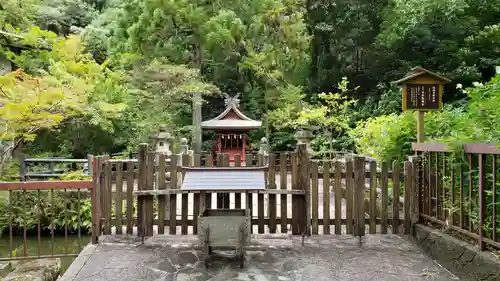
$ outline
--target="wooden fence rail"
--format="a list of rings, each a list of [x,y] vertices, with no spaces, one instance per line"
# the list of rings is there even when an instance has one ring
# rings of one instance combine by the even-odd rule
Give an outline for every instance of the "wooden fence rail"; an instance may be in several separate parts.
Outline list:
[[[100,156],[96,158],[99,178],[96,182],[100,197],[101,229],[104,234],[119,233],[132,234],[136,228],[138,235],[148,236],[165,233],[185,235],[197,233],[197,217],[204,208],[249,208],[252,215],[252,233],[265,233],[320,234],[349,234],[364,235],[364,233],[409,233],[412,224],[410,203],[412,198],[411,187],[415,181],[412,177],[413,162],[406,161],[403,170],[396,164],[390,165],[382,162],[377,169],[376,162],[371,161],[370,170],[366,170],[366,158],[358,157],[345,161],[311,161],[307,153],[303,151],[265,155],[246,155],[246,166],[265,166],[266,189],[258,192],[225,192],[207,191],[191,192],[181,189],[185,169],[180,167],[200,167],[202,162],[207,168],[213,164],[211,156],[194,155],[194,157],[173,155],[169,160],[164,156],[147,151],[147,146],[141,146],[137,160],[105,161]],[[217,156],[219,167],[229,166],[228,155]],[[137,168],[122,171],[122,164],[133,168],[135,161]],[[404,195],[404,208],[401,208],[400,195]],[[242,159],[237,154],[235,159]],[[366,193],[366,185],[370,189]]]

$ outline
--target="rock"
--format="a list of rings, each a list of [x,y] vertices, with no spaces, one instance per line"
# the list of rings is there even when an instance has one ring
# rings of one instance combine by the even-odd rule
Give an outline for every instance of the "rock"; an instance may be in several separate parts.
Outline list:
[[[20,264],[11,272],[2,280],[4,281],[56,281],[60,273],[61,269],[61,262],[59,258],[55,259],[45,259],[28,261]]]
[[[10,262],[0,262],[0,277],[4,277],[9,273],[11,272],[12,268],[12,266]]]

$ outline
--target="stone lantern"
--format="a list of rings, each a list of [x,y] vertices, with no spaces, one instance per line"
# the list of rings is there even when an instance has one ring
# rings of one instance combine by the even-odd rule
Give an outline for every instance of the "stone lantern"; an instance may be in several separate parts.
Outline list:
[[[170,149],[170,144],[173,138],[172,138],[171,134],[167,132],[167,130],[166,126],[161,126],[158,132],[152,135],[152,138],[156,147],[155,151],[158,153],[163,154],[170,156],[172,153]]]
[[[313,137],[312,130],[315,129],[311,126],[301,126],[296,133],[295,136],[297,140],[297,144],[306,144],[307,146],[307,148],[310,154],[312,153],[310,144]]]

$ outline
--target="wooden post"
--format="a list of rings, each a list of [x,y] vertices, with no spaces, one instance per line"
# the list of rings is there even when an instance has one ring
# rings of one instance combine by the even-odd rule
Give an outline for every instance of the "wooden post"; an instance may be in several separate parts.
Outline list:
[[[154,195],[148,195],[144,197],[144,202],[143,200],[144,208],[145,235],[145,236],[150,237],[148,236],[153,236],[154,214]],[[147,165],[146,183],[144,189],[147,190],[154,190],[155,158],[155,152],[147,152],[147,161],[146,165]]]
[[[97,244],[100,233],[100,213],[99,215],[100,206],[98,196],[99,187],[100,183],[100,176],[101,170],[99,158],[95,158],[91,163],[92,167],[92,178],[93,184],[91,192],[91,211],[92,219],[91,232],[92,238],[91,240],[92,244]]]
[[[270,233],[276,233],[277,225],[276,217],[277,211],[277,202],[275,194],[269,194],[268,201],[268,207],[269,227]],[[270,153],[268,161],[269,168],[268,175],[268,189],[276,189],[276,182],[275,178],[276,174],[275,166],[276,160],[276,156],[274,153]]]
[[[248,209],[250,216],[250,233],[252,233],[254,232],[252,222],[254,215],[253,197],[253,193],[247,192],[246,195],[246,209]],[[251,154],[247,154],[245,157],[245,166],[248,167],[252,167],[253,161],[253,155]]]
[[[187,193],[183,193],[181,196],[181,234],[183,235],[187,235],[188,233],[188,213],[189,211],[188,206],[189,208],[188,202],[189,198]],[[187,166],[191,166],[189,162],[190,162],[190,156],[186,154],[182,154],[182,166],[186,167]],[[181,180],[181,184],[184,180],[184,177],[185,171],[182,175]]]
[[[123,212],[123,208],[122,210],[123,204],[123,198],[122,194],[123,190],[123,162],[119,162],[117,163],[116,164],[116,179],[115,198],[116,214],[115,212],[116,222],[115,224],[116,228],[116,234],[122,234]]]
[[[376,229],[377,207],[377,164],[374,160],[369,163],[370,177],[370,184],[369,217],[369,232],[370,234],[374,234],[376,233]]]
[[[311,209],[312,207],[311,214],[312,220],[311,225],[311,229],[312,235],[316,235],[318,234],[319,224],[318,217],[319,219],[318,212],[318,178],[318,170],[319,166],[317,161],[315,161],[311,163],[311,169],[312,185],[311,190],[312,188],[311,195]]]
[[[287,195],[283,193],[280,197],[280,229],[281,233],[287,233],[288,231],[288,219],[287,221],[288,213],[288,204]],[[285,153],[281,153],[280,156],[280,189],[283,190],[287,190],[287,181],[288,176],[287,169],[287,154]]]
[[[138,173],[139,171],[138,180],[138,190],[144,190],[146,187],[147,163],[147,156],[148,144],[146,143],[139,144],[138,162],[139,166]],[[145,234],[144,205],[143,207],[144,199],[142,196],[137,196],[137,209],[138,231],[138,236],[144,236]]]
[[[404,164],[404,234],[410,234],[411,224],[411,214],[410,216],[411,210],[411,191],[412,173],[411,162],[407,160]]]
[[[388,196],[388,166],[387,162],[382,162],[381,165],[381,175],[380,179],[382,192],[381,197],[381,233],[383,234],[387,234],[388,230],[388,207],[389,203]]]
[[[133,205],[134,199],[133,193],[134,185],[134,173],[135,175],[134,169],[135,171],[134,163],[132,160],[128,160],[127,163],[127,208],[126,212],[127,218],[127,234],[133,234],[133,209],[134,203]]]
[[[95,199],[95,205],[97,209],[97,229],[98,235],[100,235],[102,231],[102,222],[101,220],[103,216],[102,197],[102,193],[103,177],[102,160],[103,162],[102,156],[100,156],[94,159],[96,172],[95,170],[94,175],[97,177],[94,179],[95,194],[96,198]]]
[[[201,195],[200,193],[195,193],[193,196],[193,234],[198,234],[198,219],[200,212],[200,210],[203,210],[202,206],[204,206],[205,199],[204,195],[203,197]],[[194,154],[192,158],[193,160],[192,166],[195,167],[200,167],[201,165],[201,155],[199,154]],[[202,197],[204,200],[200,200]]]
[[[353,186],[354,184],[353,173],[354,165],[353,160],[350,156],[346,162],[346,173],[345,171],[346,179],[346,226],[347,234],[353,234],[354,232],[353,218],[354,204],[353,200],[354,194]]]
[[[176,234],[177,218],[177,194],[171,194],[168,199],[169,203],[169,217],[169,234],[174,235]],[[179,155],[172,153],[170,163],[170,189],[177,189],[178,167]]]
[[[337,160],[334,164],[334,192],[335,196],[334,198],[334,202],[335,230],[335,234],[340,235],[342,234],[342,222],[341,224],[342,216],[342,179],[341,175],[342,171],[341,163]]]
[[[423,143],[425,140],[425,133],[424,129],[425,117],[425,112],[423,111],[416,111],[417,123],[417,142],[419,143]]]
[[[158,154],[158,184],[157,189],[162,190],[166,189],[166,154]],[[158,198],[158,234],[164,234],[165,224],[165,217],[166,199],[165,195],[159,195]]]
[[[264,200],[265,202],[264,194],[258,194],[257,197],[257,207],[258,227],[258,233],[262,233],[261,234],[265,232],[265,227],[264,222],[265,218],[265,214],[264,205],[265,207]],[[265,163],[264,154],[258,154],[258,166],[265,166]],[[264,177],[266,181],[266,176],[264,176]],[[267,189],[267,185],[266,183],[266,187]]]
[[[310,171],[308,145],[305,143],[301,143],[297,145],[298,173],[297,189],[305,190],[305,196],[301,196],[296,200],[301,203],[299,203],[299,232],[305,235],[310,235],[311,227],[310,191]]]
[[[355,209],[354,215],[356,222],[355,231],[355,235],[361,237],[365,235],[365,226],[364,203],[365,177],[365,157],[355,157],[354,164],[354,211]]]
[[[409,175],[408,182],[410,190],[409,195],[410,199],[409,206],[409,213],[410,211],[409,217],[410,221],[409,226],[409,234],[414,234],[414,226],[418,223],[420,215],[419,214],[420,196],[418,190],[419,190],[418,183],[418,156],[409,156],[408,159],[409,165],[408,167],[409,171]]]
[[[323,234],[327,234],[326,235],[330,234],[330,162],[328,161],[324,161],[323,164],[322,168],[323,178],[323,210]]]
[[[394,160],[393,165],[392,171],[393,193],[393,206],[392,233],[394,234],[399,234],[399,224],[400,196],[400,167],[398,162]]]
[[[410,156],[409,159],[411,164],[411,168],[412,172],[411,173],[412,177],[411,182],[411,206],[410,204],[411,212],[411,229],[414,229],[414,225],[418,223],[420,218],[420,208],[419,175],[419,156]]]

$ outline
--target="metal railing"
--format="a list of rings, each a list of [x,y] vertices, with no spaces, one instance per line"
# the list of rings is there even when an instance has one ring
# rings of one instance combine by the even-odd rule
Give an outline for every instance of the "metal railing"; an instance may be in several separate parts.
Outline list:
[[[429,223],[433,223],[461,234],[477,242],[481,250],[490,247],[500,248],[499,222],[498,209],[500,190],[500,182],[498,176],[500,172],[499,159],[500,151],[496,144],[465,144],[462,148],[454,150],[443,144],[413,144],[413,150],[419,155],[420,163],[419,179],[420,203],[420,220]]]
[[[91,175],[91,155],[86,159],[55,158],[50,157],[48,158],[28,158],[24,155],[20,157],[20,175],[19,180],[22,182],[32,180],[39,180],[56,179],[62,177],[67,172],[72,171],[83,170],[82,175]]]
[[[98,215],[94,202],[96,197],[93,181],[35,181],[31,182],[0,182],[0,227],[0,242],[5,242],[5,233],[9,242],[7,247],[2,246],[0,260],[19,260],[40,258],[67,257],[77,256],[80,251],[89,241],[84,241],[90,236],[91,243],[97,243],[98,232],[96,223]],[[78,251],[70,250],[68,240],[76,241]],[[7,248],[8,254],[4,253]]]

